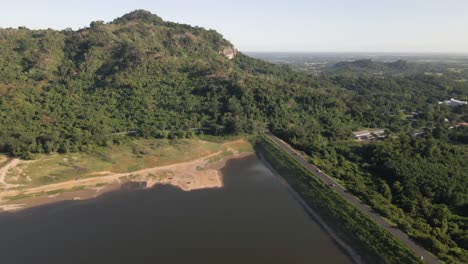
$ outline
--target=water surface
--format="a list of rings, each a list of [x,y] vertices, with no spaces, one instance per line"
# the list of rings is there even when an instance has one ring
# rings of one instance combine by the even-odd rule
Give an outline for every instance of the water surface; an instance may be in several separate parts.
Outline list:
[[[170,186],[157,186],[151,189],[113,192],[92,200],[62,202],[24,210],[17,213],[0,213],[0,263],[153,263],[236,263],[285,263],[320,263],[341,264],[351,263],[325,232],[314,222],[277,178],[254,156],[230,161],[222,170],[225,187],[221,189],[210,189],[186,192]]]

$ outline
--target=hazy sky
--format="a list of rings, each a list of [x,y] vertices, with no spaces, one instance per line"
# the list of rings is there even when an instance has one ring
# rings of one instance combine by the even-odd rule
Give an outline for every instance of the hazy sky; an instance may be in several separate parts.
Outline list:
[[[0,0],[0,27],[9,27],[26,26],[30,28],[46,28],[63,29],[69,27],[76,29],[87,26],[91,21],[98,20],[110,21],[117,17],[136,9],[146,9],[167,20],[215,29],[232,42],[240,51],[266,51],[327,52],[341,51],[398,52],[437,52],[468,53],[468,0],[282,0],[233,0],[229,1],[217,0],[35,0]]]

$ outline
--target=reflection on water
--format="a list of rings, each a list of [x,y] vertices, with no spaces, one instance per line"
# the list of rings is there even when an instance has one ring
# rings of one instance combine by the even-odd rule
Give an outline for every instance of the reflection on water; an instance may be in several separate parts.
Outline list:
[[[223,171],[225,188],[219,189],[210,189],[185,192],[170,186],[159,186],[145,190],[131,189],[108,194],[93,200],[63,202],[34,208],[15,213],[0,213],[0,263],[204,263],[351,263],[348,259],[322,230],[313,222],[272,173],[256,158],[252,156],[247,158],[229,161]]]

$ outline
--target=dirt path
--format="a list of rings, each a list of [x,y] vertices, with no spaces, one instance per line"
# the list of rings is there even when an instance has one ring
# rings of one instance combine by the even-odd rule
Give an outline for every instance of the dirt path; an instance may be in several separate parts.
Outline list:
[[[5,182],[6,175],[8,172],[10,170],[14,168],[25,161],[22,161],[22,160],[15,158],[16,159],[12,159],[11,161],[1,168],[0,169],[0,185],[6,188],[11,188],[21,186],[19,185],[9,184]]]

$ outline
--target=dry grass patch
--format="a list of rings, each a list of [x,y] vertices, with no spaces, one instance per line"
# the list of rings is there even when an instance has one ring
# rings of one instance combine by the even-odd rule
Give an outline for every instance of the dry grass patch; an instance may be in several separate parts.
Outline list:
[[[239,153],[245,153],[254,152],[254,150],[253,146],[250,142],[243,140],[238,140],[231,143],[226,143],[226,147],[227,146],[233,149]]]
[[[27,187],[37,186],[84,178],[100,176],[112,173],[124,173],[136,171],[146,168],[161,166],[197,159],[197,158],[221,151],[226,148],[222,144],[195,139],[165,140],[163,139],[140,139],[128,143],[107,148],[101,148],[91,153],[54,154],[46,155],[38,155],[33,162],[21,164],[7,173],[7,181],[12,184],[21,184]]]

